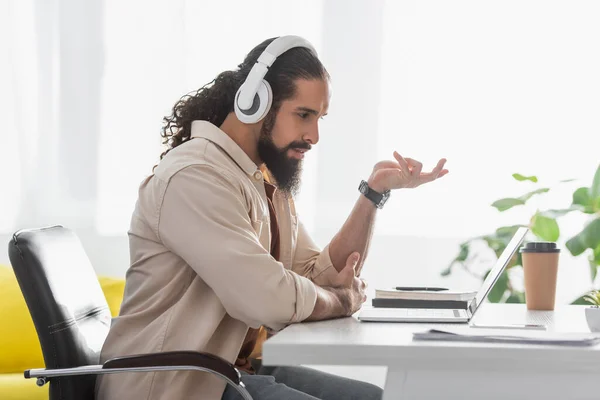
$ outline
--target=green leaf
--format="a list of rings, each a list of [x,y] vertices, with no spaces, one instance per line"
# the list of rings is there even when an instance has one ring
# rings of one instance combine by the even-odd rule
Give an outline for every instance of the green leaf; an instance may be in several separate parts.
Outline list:
[[[554,218],[550,218],[539,214],[536,214],[533,219],[531,230],[535,235],[542,239],[546,241],[553,242],[557,241],[560,235],[560,232],[558,224]]]
[[[463,243],[460,245],[460,249],[459,254],[456,258],[455,261],[463,262],[466,261],[467,257],[468,257],[470,248],[468,243]]]
[[[589,305],[589,304],[585,299],[588,294],[587,293],[583,295],[582,295],[576,299],[571,302],[572,305]]]
[[[600,165],[599,165],[596,171],[594,176],[592,185],[589,190],[590,197],[594,200],[600,197]]]
[[[523,205],[534,195],[548,192],[551,189],[547,188],[540,188],[533,191],[527,193],[517,198],[505,198],[497,200],[491,205],[496,208],[500,211],[505,211],[515,206]]]
[[[525,176],[521,174],[515,173],[512,176],[518,181],[523,181],[528,180],[534,182],[538,182],[538,178],[535,176]]]
[[[490,291],[488,295],[488,300],[493,303],[497,303],[501,301],[507,289],[509,280],[507,272],[505,270],[500,276]],[[486,278],[491,270],[490,270],[485,275]]]
[[[526,225],[513,225],[511,226],[507,226],[501,227],[496,229],[496,232],[495,232],[498,237],[505,237],[512,238],[516,232],[520,227],[526,227]]]
[[[593,213],[593,205],[589,190],[587,187],[580,187],[573,193],[573,197],[572,204],[575,205],[579,205],[585,207],[583,212],[588,213]]]
[[[581,233],[577,235],[568,240],[565,244],[565,245],[569,251],[573,256],[578,256],[582,254],[586,249],[586,247],[584,243],[582,238],[580,237]]]
[[[600,216],[587,224],[581,232],[570,239],[566,242],[566,246],[573,256],[577,256],[583,253],[587,248],[596,249],[600,244]]]
[[[551,189],[547,188],[540,188],[523,195],[518,198],[524,202],[525,202],[535,195],[545,193],[549,191]]]
[[[501,239],[494,236],[487,236],[483,237],[483,239],[487,244],[495,253],[498,258],[504,250],[507,244],[506,244],[504,240]]]
[[[519,291],[511,293],[511,295],[506,299],[506,303],[525,303],[525,294],[522,292],[517,292]]]
[[[598,266],[594,260],[593,259],[589,262],[591,277],[591,282],[593,283],[595,280],[596,279]]]
[[[495,235],[489,235],[482,237],[482,238],[492,250],[497,251],[499,250],[502,251],[506,245],[505,241],[501,238]]]
[[[521,205],[525,205],[525,201],[515,198],[505,198],[497,200],[490,205],[498,209],[498,211],[502,212],[507,210],[515,206]]]
[[[600,305],[600,291],[596,290],[591,290],[583,296],[583,300],[584,300],[589,304],[595,305],[598,306]]]
[[[469,255],[470,246],[469,242],[465,242],[460,244],[460,249],[459,253],[456,257],[450,264],[448,267],[441,272],[441,276],[447,276],[451,274],[452,270],[453,267],[455,263],[462,263],[466,261]]]
[[[570,179],[568,179],[560,180],[559,183],[566,183],[575,181],[577,179],[572,178]]]
[[[596,290],[592,290],[588,295],[589,301],[593,304],[597,306],[600,306],[600,291]]]
[[[593,260],[596,264],[596,265],[600,266],[600,245],[596,247],[593,254]]]
[[[572,206],[566,209],[556,209],[546,210],[540,213],[542,215],[546,217],[553,218],[558,218],[570,213],[574,211],[578,211],[583,212],[585,208],[579,205],[572,205]]]

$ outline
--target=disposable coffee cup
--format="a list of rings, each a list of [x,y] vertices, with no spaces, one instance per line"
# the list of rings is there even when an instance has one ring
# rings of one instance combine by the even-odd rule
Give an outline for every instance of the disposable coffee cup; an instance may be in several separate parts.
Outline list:
[[[554,242],[529,242],[520,248],[524,273],[525,295],[527,310],[554,310],[555,302],[557,275],[560,250]]]

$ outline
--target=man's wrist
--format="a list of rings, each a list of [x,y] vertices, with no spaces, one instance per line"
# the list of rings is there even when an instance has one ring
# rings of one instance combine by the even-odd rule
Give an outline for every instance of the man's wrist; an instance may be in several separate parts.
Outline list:
[[[350,292],[347,288],[327,288],[334,296],[336,300],[336,316],[347,316],[351,315],[352,304],[351,303],[351,299],[349,298]]]
[[[385,187],[381,181],[376,178],[372,176],[368,179],[368,181],[367,182],[370,188],[375,191],[381,194],[382,194],[389,189]]]
[[[350,308],[350,300],[348,297],[347,289],[328,287],[321,287],[317,286],[317,300],[313,312],[305,321],[317,321],[326,319],[337,318],[343,316],[347,316]]]

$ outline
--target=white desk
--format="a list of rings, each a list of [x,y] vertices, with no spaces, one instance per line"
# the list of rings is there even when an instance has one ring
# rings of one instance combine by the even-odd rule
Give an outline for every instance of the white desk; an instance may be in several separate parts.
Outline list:
[[[383,400],[400,399],[545,399],[600,399],[600,345],[592,347],[570,347],[471,343],[412,341],[412,332],[437,327],[452,326],[437,324],[390,323],[359,322],[355,317],[327,321],[292,325],[265,342],[263,349],[263,364],[268,365],[327,365],[388,366]],[[474,323],[546,323],[549,331],[566,332],[589,332],[585,317],[584,306],[562,306],[553,312],[527,311],[523,304],[484,304],[474,319]],[[519,332],[514,330],[506,330],[507,334]]]

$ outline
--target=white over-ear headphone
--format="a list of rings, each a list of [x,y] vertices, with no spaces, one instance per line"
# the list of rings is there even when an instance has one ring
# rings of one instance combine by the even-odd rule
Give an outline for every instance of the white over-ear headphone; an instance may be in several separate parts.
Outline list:
[[[234,101],[234,108],[237,118],[242,122],[248,124],[256,123],[263,119],[267,114],[272,104],[273,93],[270,85],[264,78],[269,69],[278,56],[295,47],[303,47],[308,49],[317,57],[317,53],[313,46],[306,40],[297,36],[281,36],[270,43],[259,57],[249,73],[246,79],[237,92]]]

